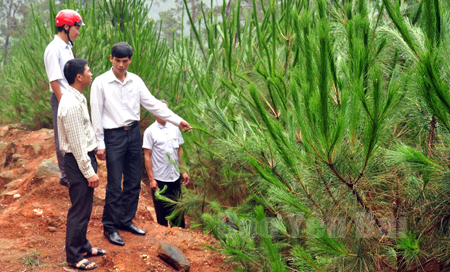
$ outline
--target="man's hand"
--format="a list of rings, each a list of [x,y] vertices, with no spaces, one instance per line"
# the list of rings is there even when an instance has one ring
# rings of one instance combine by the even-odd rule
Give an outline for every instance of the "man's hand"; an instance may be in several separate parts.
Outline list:
[[[158,189],[158,185],[155,179],[151,179],[153,180],[150,180],[150,188],[154,191]]]
[[[57,96],[58,102],[59,103],[62,97],[62,94],[61,93],[58,95],[55,94],[56,98]]]
[[[100,160],[105,160],[106,158],[106,149],[99,149],[97,152],[97,158]]]
[[[187,130],[187,132],[191,132],[192,130],[192,126],[191,128],[190,124],[183,120],[183,121],[180,122],[179,127],[180,129],[184,131],[185,130]]]
[[[57,80],[53,80],[55,81],[50,82],[51,87],[58,101],[59,104],[60,99],[61,101],[62,93],[60,87],[59,81]]]
[[[182,185],[186,186],[189,182],[190,180],[190,179],[187,173],[185,171],[182,175],[183,181]]]
[[[99,178],[97,174],[94,174],[94,175],[87,179],[88,183],[89,183],[88,186],[89,187],[95,188],[98,187],[99,183]]]

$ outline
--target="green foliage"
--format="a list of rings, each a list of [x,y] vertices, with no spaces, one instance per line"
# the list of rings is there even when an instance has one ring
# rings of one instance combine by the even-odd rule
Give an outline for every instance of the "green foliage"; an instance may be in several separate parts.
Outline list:
[[[37,266],[40,266],[40,255],[42,254],[35,249],[34,248],[31,252],[27,252],[23,258],[22,257],[21,263],[26,266],[33,268]]]
[[[235,210],[202,217],[205,229],[210,230],[221,242],[225,253],[244,271],[282,271],[288,267],[295,270],[334,271],[347,270],[376,271],[389,267],[414,268],[432,258],[441,258],[443,250],[429,245],[438,229],[445,226],[439,221],[449,213],[449,205],[440,203],[444,213],[433,208],[448,190],[437,197],[438,188],[444,186],[447,173],[447,132],[439,129],[447,126],[448,74],[444,30],[449,25],[441,1],[414,2],[392,1],[287,1],[268,2],[261,17],[255,9],[240,22],[241,12],[238,1],[221,22],[214,23],[212,16],[204,18],[205,31],[201,32],[194,19],[190,17],[196,43],[190,50],[198,55],[189,59],[193,85],[185,93],[197,106],[192,109],[198,117],[199,127],[206,128],[211,139],[205,149],[218,159],[241,166],[241,170],[253,173],[247,184],[251,196]],[[275,218],[273,228],[278,230],[277,235],[266,237],[257,223],[252,235],[243,231],[242,218]],[[415,256],[404,248],[406,240],[399,235],[407,230],[422,230],[420,254]],[[427,129],[427,123],[434,115],[440,126]],[[423,218],[418,221],[414,219],[419,212]],[[261,208],[247,209],[257,203]],[[413,125],[414,120],[420,120],[420,126]],[[412,19],[404,16],[405,9]],[[438,261],[448,262],[445,257]]]
[[[173,75],[164,72],[168,64],[169,49],[166,42],[161,37],[159,27],[147,17],[149,9],[145,0],[132,0],[118,1],[112,0],[94,1],[84,4],[82,2],[73,0],[56,7],[55,1],[49,0],[49,13],[35,13],[33,9],[30,18],[31,23],[24,30],[24,37],[17,42],[12,48],[12,58],[4,72],[0,75],[6,87],[1,106],[2,122],[21,122],[32,128],[51,127],[50,94],[48,90],[48,82],[44,67],[43,56],[46,47],[56,33],[56,28],[53,24],[57,11],[64,8],[78,9],[86,24],[80,30],[80,35],[74,43],[73,49],[75,57],[87,59],[94,75],[98,75],[110,69],[111,65],[109,59],[111,46],[120,41],[127,41],[134,49],[133,61],[129,68],[131,72],[136,72],[145,82],[154,95],[158,97],[171,88],[169,79]],[[85,93],[89,102],[89,89]],[[168,102],[177,101],[177,99],[173,99]]]
[[[191,37],[174,37],[171,49],[160,35],[160,27],[146,19],[147,9],[142,1],[121,1],[104,0],[81,7],[74,0],[66,5],[80,10],[87,23],[74,48],[76,55],[89,59],[92,71],[105,71],[109,66],[109,45],[122,40],[129,42],[136,51],[130,70],[137,73],[145,80],[153,94],[169,101],[170,107],[191,123],[195,131],[185,135],[184,158],[189,166],[192,182],[180,201],[165,200],[178,207],[169,219],[184,211],[196,219],[195,226],[203,228],[218,239],[222,252],[237,271],[413,271],[430,264],[448,269],[450,248],[447,236],[450,224],[449,154],[450,102],[449,48],[450,6],[443,0],[423,1],[357,0],[347,1],[316,0],[251,1],[250,9],[242,9],[243,1],[234,1],[217,12],[201,8],[201,17],[194,14],[185,0],[186,15],[191,24]],[[32,99],[27,109],[20,103],[34,91],[36,78],[19,78],[14,75],[39,74],[41,87],[46,82],[43,73],[29,70],[44,64],[30,64],[33,57],[24,57],[2,72],[9,75],[7,95],[12,102],[2,113],[10,119],[35,121],[38,99]],[[51,29],[34,26],[29,33],[48,33],[37,45],[20,56],[37,56],[49,41]],[[143,111],[144,124],[151,119]],[[26,88],[15,88],[24,83]]]
[[[0,104],[2,120],[2,123],[9,122],[20,122],[31,127],[42,127],[48,126],[51,122],[51,110],[43,110],[46,108],[50,109],[50,102],[49,95],[46,96],[44,90],[47,85],[43,59],[43,55],[47,42],[46,36],[42,35],[49,32],[43,23],[45,14],[38,13],[32,8],[29,20],[30,22],[25,31],[22,38],[12,45],[11,49],[12,55],[1,76],[4,86],[4,90]]]

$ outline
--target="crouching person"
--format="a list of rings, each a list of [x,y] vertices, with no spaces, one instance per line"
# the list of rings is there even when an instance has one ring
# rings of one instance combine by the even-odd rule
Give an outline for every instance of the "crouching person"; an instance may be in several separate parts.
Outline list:
[[[93,202],[93,195],[94,189],[99,185],[99,179],[96,173],[97,169],[97,162],[95,156],[97,148],[97,144],[90,120],[86,100],[83,94],[84,89],[92,83],[92,76],[87,61],[83,59],[74,59],[68,61],[64,67],[64,74],[69,84],[68,88],[60,100],[57,117],[60,147],[62,151],[66,152],[64,159],[64,165],[67,177],[69,181],[69,192],[71,203],[67,217],[66,244],[66,254],[67,262],[70,267],[82,270],[90,270],[95,269],[98,265],[85,258],[96,256],[101,256],[107,253],[99,248],[93,248],[86,237],[87,229],[92,210]]]

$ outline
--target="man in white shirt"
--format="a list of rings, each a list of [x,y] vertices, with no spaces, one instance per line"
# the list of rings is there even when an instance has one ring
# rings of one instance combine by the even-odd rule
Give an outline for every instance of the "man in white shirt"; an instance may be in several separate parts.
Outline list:
[[[157,188],[162,189],[167,186],[164,196],[176,201],[181,197],[181,185],[187,185],[189,182],[189,175],[184,171],[180,178],[179,165],[182,164],[181,156],[183,151],[181,146],[184,142],[183,138],[179,129],[173,125],[156,116],[156,121],[145,130],[143,140],[144,155],[146,168],[150,182],[150,187],[152,191],[153,200],[158,224],[168,226],[168,222],[165,217],[169,215],[174,211],[175,206],[155,198],[154,192]],[[171,226],[176,226],[185,228],[185,224],[184,215],[181,213],[176,219],[171,221]],[[168,103],[163,100],[159,100],[164,103],[168,106]],[[181,183],[181,177],[184,181]]]
[[[98,164],[95,157],[95,153],[97,149],[97,144],[91,124],[87,107],[86,99],[83,94],[84,89],[92,83],[92,76],[87,61],[83,59],[74,59],[69,61],[65,64],[64,73],[69,85],[66,90],[60,101],[57,117],[60,146],[65,153],[64,164],[68,179],[70,183],[69,190],[70,199],[72,204],[68,211],[67,219],[66,240],[66,259],[69,266],[75,268],[82,270],[90,270],[96,268],[98,265],[84,258],[94,256],[102,256],[107,252],[98,248],[93,248],[86,237],[88,225],[92,210],[94,189],[99,185],[99,179],[96,173]]]
[[[189,124],[170,110],[150,93],[142,79],[135,74],[127,71],[132,59],[133,50],[130,45],[124,42],[119,42],[112,47],[110,58],[112,69],[96,78],[93,83],[90,94],[91,113],[98,146],[97,159],[106,160],[107,166],[107,178],[106,195],[102,221],[104,228],[104,235],[111,243],[122,246],[125,244],[117,229],[125,230],[137,235],[146,235],[144,231],[135,226],[132,221],[136,214],[141,186],[141,134],[138,123],[140,119],[140,109],[141,105],[155,115],[183,129],[191,129]],[[123,176],[123,190],[122,187],[122,174]]]
[[[75,41],[80,33],[79,31],[80,26],[84,25],[82,18],[76,11],[70,10],[61,10],[57,15],[55,19],[55,24],[58,29],[58,33],[52,42],[50,42],[45,51],[44,56],[45,67],[50,85],[49,91],[52,92],[51,99],[52,114],[53,120],[55,145],[58,163],[61,174],[59,183],[65,186],[69,185],[64,168],[64,152],[60,150],[58,135],[57,121],[57,116],[58,104],[63,94],[68,87],[68,83],[64,76],[63,70],[66,62],[74,58],[71,48],[73,46],[72,41]]]

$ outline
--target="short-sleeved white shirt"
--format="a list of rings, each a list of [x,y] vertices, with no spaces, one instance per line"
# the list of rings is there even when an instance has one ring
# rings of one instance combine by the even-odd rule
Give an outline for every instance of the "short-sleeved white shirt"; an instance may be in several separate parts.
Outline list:
[[[44,54],[44,59],[46,71],[48,78],[49,82],[57,80],[59,81],[61,91],[62,95],[69,85],[64,75],[64,66],[66,62],[74,58],[72,50],[71,51],[72,45],[69,43],[65,43],[62,39],[55,35],[54,40],[48,44]],[[53,92],[50,84],[49,91]]]
[[[172,161],[178,163],[179,165],[178,152],[179,147],[184,143],[184,141],[179,128],[169,123],[164,126],[156,121],[145,130],[143,140],[143,148],[152,150],[152,155],[151,155],[153,175],[156,180],[168,182],[174,182],[180,177],[179,167],[171,162]],[[169,161],[168,155],[171,157]]]

